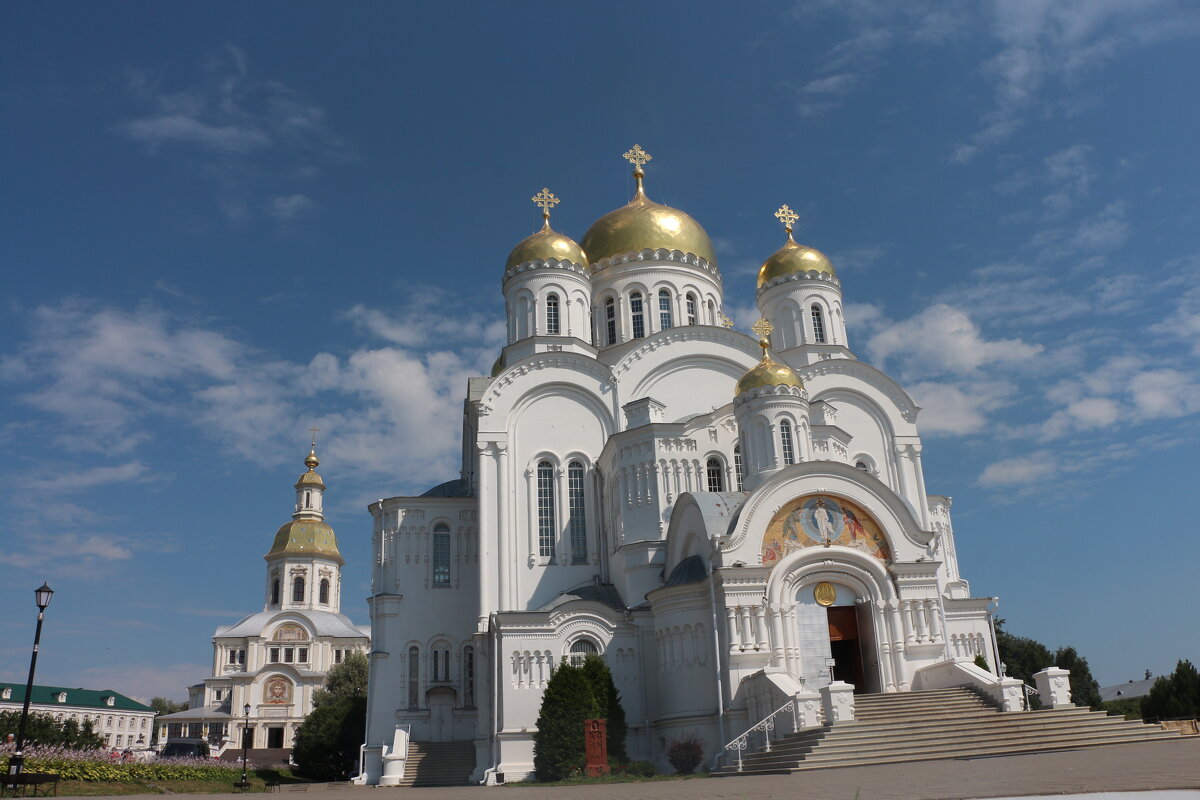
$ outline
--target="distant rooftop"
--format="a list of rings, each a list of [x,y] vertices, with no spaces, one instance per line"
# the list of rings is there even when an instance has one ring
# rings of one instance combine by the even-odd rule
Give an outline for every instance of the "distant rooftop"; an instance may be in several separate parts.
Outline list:
[[[1151,677],[1147,679],[1138,680],[1101,688],[1100,692],[1101,700],[1105,702],[1113,700],[1139,698],[1148,695],[1158,677]]]

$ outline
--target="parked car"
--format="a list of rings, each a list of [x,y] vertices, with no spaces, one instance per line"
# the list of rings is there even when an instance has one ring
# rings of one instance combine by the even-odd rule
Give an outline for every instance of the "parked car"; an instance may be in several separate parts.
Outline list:
[[[177,757],[208,758],[210,754],[210,748],[208,742],[203,739],[193,738],[170,738],[159,755],[164,758]]]

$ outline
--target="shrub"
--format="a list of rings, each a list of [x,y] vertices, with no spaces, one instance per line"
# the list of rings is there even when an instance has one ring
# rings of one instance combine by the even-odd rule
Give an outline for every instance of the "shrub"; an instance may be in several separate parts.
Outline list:
[[[642,777],[652,777],[658,774],[658,770],[652,762],[644,761],[637,761],[624,764],[621,768],[620,771],[633,776]]]
[[[232,782],[240,776],[240,764],[226,764],[208,759],[176,758],[162,758],[149,762],[127,762],[110,759],[107,754],[99,754],[93,750],[74,750],[45,747],[26,748],[25,771],[58,774],[62,780],[129,782],[137,780],[183,780]],[[7,772],[8,753],[0,758],[0,771]]]
[[[534,737],[534,761],[535,775],[539,781],[557,781],[582,772],[585,766],[585,747],[584,720],[598,717],[598,705],[593,695],[590,683],[581,670],[564,661],[555,669],[544,692],[537,722],[537,731]]]
[[[346,778],[358,761],[359,749],[365,738],[366,699],[362,697],[345,697],[316,707],[306,718],[297,732],[292,754],[298,773],[311,778],[323,780],[337,780]]]
[[[672,741],[669,746],[667,755],[669,762],[679,774],[689,774],[695,771],[702,761],[704,756],[703,740],[693,733],[689,733],[679,739]]]
[[[610,670],[604,660],[596,655],[588,655],[583,662],[582,669],[590,684],[594,698],[599,706],[599,714],[606,718],[606,737],[607,755],[621,764],[627,760],[625,743],[627,732],[625,714],[620,702],[620,695],[613,682]]]

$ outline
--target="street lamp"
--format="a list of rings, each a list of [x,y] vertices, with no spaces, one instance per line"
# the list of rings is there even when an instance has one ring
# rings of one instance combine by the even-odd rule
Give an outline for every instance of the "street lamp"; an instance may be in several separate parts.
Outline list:
[[[234,786],[243,790],[249,790],[249,785],[247,771],[247,754],[248,738],[247,733],[249,729],[248,724],[248,717],[252,706],[248,703],[242,708],[244,713],[242,759],[242,771],[241,780]]]
[[[13,776],[21,774],[23,766],[23,748],[34,680],[35,671],[45,610],[49,603],[54,591],[44,582],[42,586],[35,590],[35,601],[39,610],[36,627],[35,636],[21,718],[15,743],[15,752],[9,761],[8,774]]]

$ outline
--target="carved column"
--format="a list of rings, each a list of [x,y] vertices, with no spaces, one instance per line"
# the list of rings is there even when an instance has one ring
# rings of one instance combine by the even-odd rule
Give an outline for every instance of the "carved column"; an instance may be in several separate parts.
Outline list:
[[[778,604],[773,604],[769,610],[769,617],[771,629],[772,665],[776,667],[786,667],[784,636],[783,612]]]
[[[736,648],[741,644],[741,640],[736,617],[736,612],[734,608],[727,606],[725,608],[727,619],[729,638],[729,643],[730,649]]]
[[[761,650],[765,650],[768,644],[767,641],[768,636],[767,632],[765,616],[765,606],[761,604],[754,607],[753,611],[755,620],[756,633],[755,642],[756,649]]]

